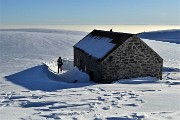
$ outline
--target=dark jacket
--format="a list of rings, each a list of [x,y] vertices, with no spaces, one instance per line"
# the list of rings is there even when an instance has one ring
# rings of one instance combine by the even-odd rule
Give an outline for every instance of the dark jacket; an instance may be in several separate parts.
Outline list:
[[[57,61],[58,66],[62,66],[63,64],[62,59],[60,57]]]

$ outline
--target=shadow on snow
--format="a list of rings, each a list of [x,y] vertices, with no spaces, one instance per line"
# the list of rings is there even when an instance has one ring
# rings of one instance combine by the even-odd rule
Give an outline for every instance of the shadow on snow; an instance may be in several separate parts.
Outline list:
[[[69,83],[63,82],[59,80],[53,80],[49,78],[49,72],[48,67],[44,64],[43,64],[25,70],[8,76],[5,76],[6,80],[7,80],[13,83],[21,86],[26,88],[30,90],[34,90],[49,91],[54,91],[62,89],[76,88],[81,87],[92,85],[94,85],[94,83]],[[56,76],[55,74],[54,76]]]
[[[180,69],[176,68],[168,67],[163,67],[162,71],[165,72],[180,72]]]
[[[76,88],[81,87],[93,85],[95,85],[95,83],[72,83],[62,82],[61,78],[54,74],[48,70],[48,66],[44,64],[43,64],[25,70],[5,77],[8,81],[26,88],[30,90],[35,90],[50,91],[54,91],[62,89]],[[146,77],[142,78],[124,79],[116,81],[113,83],[128,84],[133,84],[154,83],[158,82],[158,80],[154,78],[151,78]],[[179,69],[173,68],[164,67],[163,70],[163,72],[179,72]]]

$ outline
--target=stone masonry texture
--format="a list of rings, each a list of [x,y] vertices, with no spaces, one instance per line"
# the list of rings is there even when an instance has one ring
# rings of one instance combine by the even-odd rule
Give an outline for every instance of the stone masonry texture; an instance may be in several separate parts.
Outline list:
[[[85,72],[90,75],[91,79],[96,82],[103,83],[111,83],[111,82],[116,80],[123,79],[133,78],[150,76],[155,77],[159,79],[162,79],[162,75],[163,59],[153,50],[144,42],[139,38],[135,36],[131,37],[102,60],[98,60],[80,50],[76,48],[74,48],[74,66],[78,67],[81,70]]]

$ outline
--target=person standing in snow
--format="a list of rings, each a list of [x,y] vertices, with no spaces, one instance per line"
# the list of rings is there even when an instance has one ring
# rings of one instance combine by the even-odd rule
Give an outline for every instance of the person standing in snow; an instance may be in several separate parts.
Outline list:
[[[59,73],[59,69],[60,69],[62,73],[62,68],[63,62],[60,56],[59,59],[57,61],[58,69],[58,73]]]

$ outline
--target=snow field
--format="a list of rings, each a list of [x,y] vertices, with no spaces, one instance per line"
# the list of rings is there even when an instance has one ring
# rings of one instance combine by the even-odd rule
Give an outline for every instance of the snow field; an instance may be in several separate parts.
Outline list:
[[[71,31],[40,29],[25,29],[21,30],[9,30],[0,31],[0,101],[0,120],[20,120],[42,119],[55,120],[53,119],[74,120],[122,120],[126,119],[129,120],[167,120],[171,119],[175,120],[179,120],[180,112],[179,83],[180,85],[179,66],[179,44],[165,42],[144,40],[152,48],[164,59],[163,80],[158,80],[152,77],[140,78],[117,81],[112,84],[98,84],[88,81],[88,76],[74,68],[73,67],[73,51],[72,46],[85,36],[87,34],[82,32]],[[60,56],[64,58],[63,73],[57,74],[56,59]],[[76,83],[73,82],[78,79]]]

